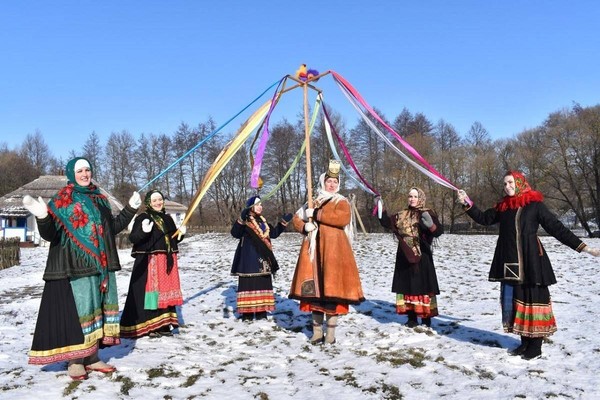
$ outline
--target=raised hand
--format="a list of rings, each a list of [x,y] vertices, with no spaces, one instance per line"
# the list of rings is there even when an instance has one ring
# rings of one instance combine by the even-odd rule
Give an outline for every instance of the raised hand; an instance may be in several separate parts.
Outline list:
[[[429,212],[425,211],[421,214],[421,218],[420,219],[422,224],[428,228],[431,228],[434,224],[433,220]]]
[[[458,197],[457,202],[460,204],[467,206],[472,206],[473,204],[473,202],[469,197],[465,191],[461,189],[457,191],[457,195]]]
[[[149,220],[150,219],[144,219],[141,224],[142,230],[143,232],[148,233],[151,231],[154,224],[154,222]]]
[[[250,212],[250,208],[244,208],[241,213],[240,217],[242,221],[248,220],[247,219],[248,217]]]
[[[25,208],[32,214],[37,218],[41,219],[45,218],[48,214],[47,206],[41,196],[37,200],[33,199],[30,195],[25,195],[22,201]]]
[[[600,249],[593,248],[589,246],[585,246],[583,250],[588,253],[596,257],[600,257]]]
[[[139,193],[140,192],[134,191],[132,195],[129,200],[129,204],[132,208],[137,209],[141,206],[142,200],[141,202],[141,197]]]
[[[187,230],[186,226],[185,225],[181,225],[178,229],[177,239],[178,241],[182,240],[182,237],[186,234]]]

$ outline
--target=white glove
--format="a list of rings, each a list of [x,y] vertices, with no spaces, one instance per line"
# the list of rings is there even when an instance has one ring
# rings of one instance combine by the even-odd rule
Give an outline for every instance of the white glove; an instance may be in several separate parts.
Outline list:
[[[178,229],[177,240],[180,241],[183,235],[184,237],[185,233],[186,235],[187,229],[185,225],[181,225]]]
[[[48,213],[47,206],[41,196],[37,200],[33,199],[30,195],[25,195],[22,201],[25,208],[32,214],[37,218],[42,219],[47,217]]]
[[[467,206],[472,206],[473,204],[473,202],[469,197],[465,191],[461,189],[457,191],[457,195],[458,197],[457,202],[463,205]]]
[[[589,246],[587,246],[582,250],[596,257],[599,257],[600,255],[600,249],[593,248]]]
[[[154,222],[149,220],[150,219],[144,219],[141,224],[142,230],[143,232],[148,233],[151,231],[154,224]]]
[[[141,197],[139,193],[140,192],[134,191],[132,195],[129,200],[129,204],[132,208],[137,209],[141,206],[142,200],[141,202]]]
[[[317,225],[311,222],[307,222],[304,226],[304,231],[307,233],[311,232],[317,229]]]
[[[314,214],[314,208],[307,208],[305,212],[308,219],[309,218],[313,218]]]

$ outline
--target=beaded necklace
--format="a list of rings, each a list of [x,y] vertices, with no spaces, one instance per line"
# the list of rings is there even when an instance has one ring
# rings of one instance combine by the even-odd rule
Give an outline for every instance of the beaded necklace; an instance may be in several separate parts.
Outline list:
[[[269,238],[270,231],[270,227],[266,221],[266,220],[262,215],[258,216],[265,227],[265,230],[262,229],[256,219],[253,215],[250,215],[250,221],[252,224],[252,229],[263,239]]]

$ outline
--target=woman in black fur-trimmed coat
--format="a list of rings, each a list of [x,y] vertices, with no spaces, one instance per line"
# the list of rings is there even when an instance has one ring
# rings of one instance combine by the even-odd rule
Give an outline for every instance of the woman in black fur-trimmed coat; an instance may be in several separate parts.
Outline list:
[[[512,355],[519,355],[524,359],[528,360],[540,357],[543,338],[552,335],[557,329],[552,307],[549,288],[556,280],[549,258],[537,235],[540,225],[548,233],[564,244],[578,252],[585,251],[595,256],[600,256],[600,251],[589,247],[562,224],[547,208],[543,202],[543,196],[540,192],[532,190],[522,173],[515,171],[508,171],[503,178],[505,197],[494,207],[484,211],[476,207],[463,190],[459,190],[458,199],[464,206],[468,215],[476,222],[483,225],[499,224],[499,235],[489,275],[489,280],[501,282],[501,297],[502,319],[504,331],[520,335],[522,344],[508,352]]]

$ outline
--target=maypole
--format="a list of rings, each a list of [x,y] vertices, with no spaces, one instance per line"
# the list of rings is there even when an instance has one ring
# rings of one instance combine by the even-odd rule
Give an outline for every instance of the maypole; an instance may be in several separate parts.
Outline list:
[[[297,82],[303,89],[303,103],[304,113],[305,135],[305,145],[306,143],[305,152],[306,157],[307,195],[307,204],[308,208],[313,208],[312,170],[311,153],[310,139],[308,95],[308,91],[309,87],[314,90],[319,94],[322,92],[319,88],[309,84],[330,73],[328,70],[327,72],[313,76],[311,76],[304,81],[290,76],[289,77]],[[295,86],[289,89],[293,89]],[[311,222],[312,218],[310,218]]]

